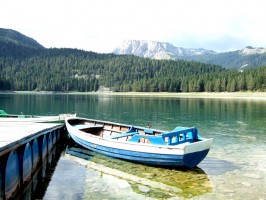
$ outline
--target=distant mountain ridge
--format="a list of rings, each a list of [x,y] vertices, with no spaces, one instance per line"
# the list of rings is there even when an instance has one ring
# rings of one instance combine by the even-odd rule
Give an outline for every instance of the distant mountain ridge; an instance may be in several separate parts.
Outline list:
[[[239,50],[239,53],[245,55],[259,54],[263,54],[266,53],[266,49],[261,47],[257,48],[251,47],[252,46],[247,46],[247,47],[241,50]]]
[[[259,48],[254,48],[249,46],[241,50],[234,51],[221,53],[218,53],[212,50],[208,50],[201,48],[196,49],[194,48],[190,48],[176,47],[169,43],[160,42],[154,41],[150,41],[126,40],[120,45],[114,49],[113,53],[120,55],[124,54],[128,54],[155,59],[176,59],[193,60],[201,62],[220,65],[226,68],[234,68],[239,69],[245,67],[256,67],[266,65],[266,49],[261,47]]]
[[[134,40],[125,40],[121,45],[114,49],[113,53],[118,54],[131,54],[142,57],[147,57],[157,59],[174,59],[178,57],[186,57],[200,55],[210,55],[217,54],[215,51],[203,49],[201,48],[197,49],[191,48],[175,47],[170,43],[153,41],[149,41],[143,40],[144,41]]]
[[[20,33],[14,30],[10,29],[6,29],[0,28],[0,42],[16,44],[17,45],[33,48],[38,49],[40,49],[45,48],[35,40]]]
[[[230,69],[237,69],[242,70],[245,68],[250,68],[255,67],[266,66],[266,49],[262,47],[256,48],[249,46],[241,50],[219,53],[212,50],[208,50],[201,48],[192,48],[174,47],[171,43],[151,41],[125,40],[121,45],[114,49],[113,53],[119,55],[124,54],[131,55],[135,55],[141,57],[156,59],[167,59],[176,60],[181,59],[191,61],[191,60],[209,64],[219,65],[225,68]],[[3,49],[2,54],[12,54],[19,55],[23,57],[25,54],[30,55],[26,51],[32,51],[32,53],[37,53],[35,49],[41,50],[46,48],[44,47],[35,40],[20,33],[14,30],[0,28],[0,49]],[[21,47],[27,48],[25,51],[21,51]]]

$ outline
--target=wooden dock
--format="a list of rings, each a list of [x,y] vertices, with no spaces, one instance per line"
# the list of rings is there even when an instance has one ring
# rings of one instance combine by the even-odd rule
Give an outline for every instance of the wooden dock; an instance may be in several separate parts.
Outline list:
[[[33,173],[37,166],[37,165],[42,163],[47,157],[53,146],[58,140],[61,134],[64,124],[50,123],[43,123],[21,122],[0,122],[0,190],[0,199],[9,199],[14,197],[23,186],[27,184],[31,178]]]
[[[39,136],[38,132],[39,133],[43,133],[43,132],[54,128],[58,128],[62,127],[62,124],[44,123],[21,122],[18,123],[10,122],[0,122],[0,157],[3,153],[2,149],[5,149],[5,147],[9,147],[16,146],[23,143],[27,142],[27,139],[30,138],[34,137],[35,138]]]

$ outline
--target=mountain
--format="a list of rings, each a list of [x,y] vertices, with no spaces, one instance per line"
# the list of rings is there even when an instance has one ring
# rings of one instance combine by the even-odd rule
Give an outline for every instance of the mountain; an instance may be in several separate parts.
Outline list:
[[[215,55],[209,55],[193,56],[185,60],[193,60],[201,62],[220,65],[226,68],[231,69],[237,69],[241,70],[244,68],[252,68],[266,65],[266,49],[264,48],[254,48],[249,46],[241,50],[219,53]]]
[[[14,30],[10,29],[6,29],[0,28],[0,42],[4,43],[13,44],[21,46],[28,47],[36,49],[43,49],[44,47],[35,40],[20,33]]]
[[[260,48],[256,48],[249,46],[247,46],[247,47],[243,49],[238,51],[239,54],[246,55],[258,54],[262,54],[266,53],[266,49],[261,47]]]
[[[101,88],[108,88],[112,91],[126,92],[212,92],[259,91],[266,91],[265,75],[266,71],[266,66],[253,69],[246,69],[241,71],[226,69],[218,65],[206,64],[201,62],[189,61],[182,59],[175,60],[169,59],[158,60],[143,58],[131,55],[100,54],[76,49],[66,48],[45,48],[40,45],[34,40],[15,31],[9,30],[1,30],[0,51],[0,91],[12,90],[25,91],[79,91],[84,92],[101,90]],[[149,43],[146,48],[154,47],[154,51],[159,48],[174,52],[179,52],[182,57],[207,56],[206,51],[199,49],[193,51],[180,48],[179,51],[170,44]],[[242,52],[234,52],[239,55],[246,54],[250,54],[256,50],[250,47]],[[210,56],[218,56],[215,53]],[[263,51],[260,48],[261,56]]]
[[[226,52],[222,53],[218,53],[214,51],[200,48],[199,49],[189,48],[176,47],[169,43],[150,41],[126,40],[121,45],[114,49],[113,53],[121,55],[122,54],[131,54],[142,57],[146,57],[156,59],[171,59],[175,60],[177,59],[192,60],[205,63],[220,65],[226,68],[239,69],[243,69],[243,67],[250,67],[266,66],[266,48],[254,48],[249,46],[241,50]]]
[[[195,56],[202,55],[213,55],[217,54],[217,53],[211,50],[199,49],[188,48],[176,47],[169,43],[166,43],[154,41],[147,41],[129,40],[125,40],[121,45],[114,49],[113,53],[121,55],[126,54],[131,54],[142,57],[146,57],[156,59],[172,59]]]

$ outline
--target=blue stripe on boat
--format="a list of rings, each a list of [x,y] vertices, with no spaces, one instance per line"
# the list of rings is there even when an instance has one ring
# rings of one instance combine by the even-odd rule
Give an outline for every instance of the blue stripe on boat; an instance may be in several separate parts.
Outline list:
[[[209,151],[209,149],[201,151],[183,155],[172,155],[164,154],[146,153],[133,151],[125,150],[114,148],[112,148],[100,145],[96,145],[90,142],[82,140],[74,135],[70,133],[72,138],[79,144],[86,148],[99,153],[109,156],[113,157],[132,161],[140,163],[153,165],[170,166],[186,166],[190,168],[195,166],[204,159],[207,154]]]

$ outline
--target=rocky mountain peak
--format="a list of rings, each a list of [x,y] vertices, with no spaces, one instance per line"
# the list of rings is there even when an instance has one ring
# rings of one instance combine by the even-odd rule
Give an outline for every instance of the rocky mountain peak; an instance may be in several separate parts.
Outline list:
[[[266,49],[261,47],[256,48],[249,46],[246,47],[238,52],[240,53],[238,54],[248,55],[257,54],[261,54],[266,53]]]
[[[157,59],[174,59],[182,57],[193,56],[198,55],[202,55],[217,54],[216,52],[209,50],[202,49],[197,49],[178,47],[173,46],[171,43],[163,42],[152,41],[142,40],[126,40],[116,48],[114,49],[113,53],[118,54],[131,54],[142,57],[147,57]]]

